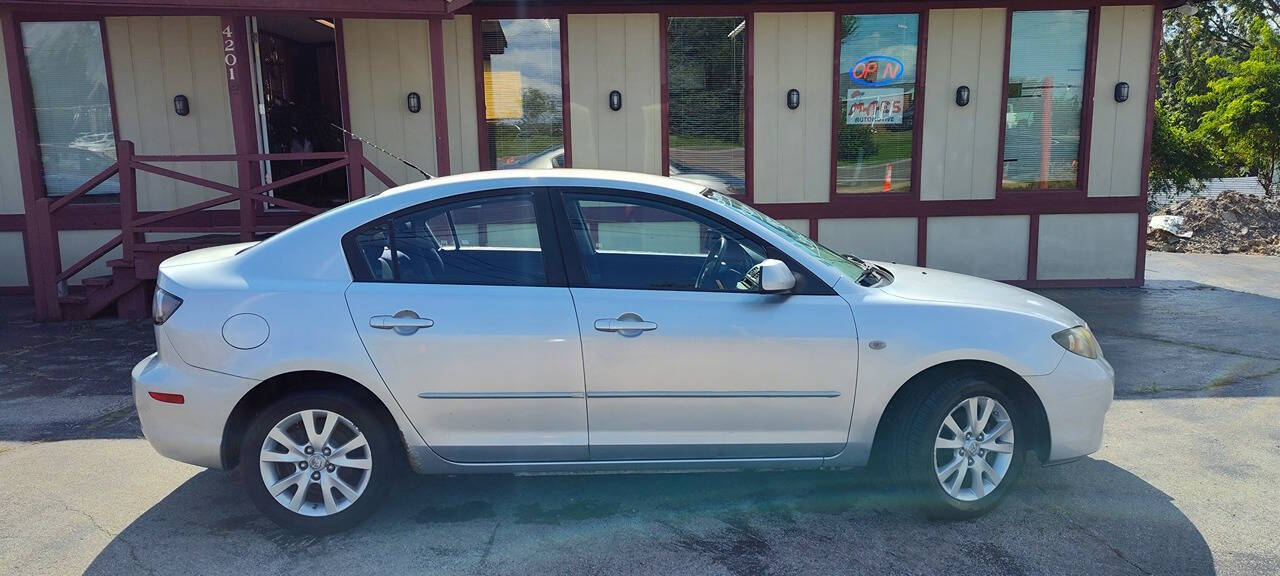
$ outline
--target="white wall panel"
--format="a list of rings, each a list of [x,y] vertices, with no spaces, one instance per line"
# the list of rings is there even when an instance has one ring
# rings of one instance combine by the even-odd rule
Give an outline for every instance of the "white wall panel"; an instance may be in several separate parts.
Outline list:
[[[655,174],[661,174],[661,118],[659,22],[657,14],[570,14],[568,18],[569,86],[573,167],[623,170]],[[608,107],[608,94],[617,89],[622,95],[622,110],[614,111]]]
[[[833,110],[833,86],[834,14],[827,12],[809,13],[757,13],[754,21],[753,146],[753,195],[757,203],[826,202],[830,198],[831,137]],[[801,106],[795,110],[788,109],[785,103],[787,91],[793,88],[800,90]]]
[[[1134,278],[1136,266],[1139,214],[1073,214],[1041,215],[1039,221],[1037,279],[1044,280],[1069,279],[1121,279]]]
[[[78,261],[104,244],[119,232],[118,230],[63,230],[58,233],[59,250],[62,267],[65,269]],[[69,284],[78,284],[80,280],[86,277],[105,275],[110,273],[110,269],[105,263],[110,260],[122,258],[122,247],[118,246],[69,279]]]
[[[1022,215],[994,216],[932,217],[927,219],[926,266],[966,274],[997,280],[1021,280],[1026,278],[1029,239],[1030,217]]]
[[[818,229],[818,242],[840,253],[850,253],[866,259],[895,262],[912,265],[917,264],[917,218],[902,218],[820,219]]]
[[[8,80],[8,65],[5,58],[0,57],[0,214],[24,213],[24,207],[12,105]],[[3,44],[3,31],[0,29],[0,44]],[[25,270],[22,277],[25,279]]]
[[[22,232],[0,232],[0,286],[28,286],[25,253],[25,249]]]
[[[1141,193],[1143,146],[1146,134],[1151,49],[1153,29],[1153,6],[1106,6],[1101,8],[1098,34],[1099,40],[1095,80],[1089,161],[1088,195],[1092,197],[1119,196],[1135,196]],[[1113,97],[1117,82],[1127,82],[1130,88],[1128,101],[1118,104]]]

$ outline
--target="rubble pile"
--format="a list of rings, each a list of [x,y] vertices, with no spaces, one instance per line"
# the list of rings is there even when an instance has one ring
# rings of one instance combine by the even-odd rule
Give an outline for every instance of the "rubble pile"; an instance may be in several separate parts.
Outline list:
[[[1254,195],[1248,195],[1228,190],[1212,198],[1194,197],[1172,204],[1151,216],[1147,232],[1148,249],[1157,251],[1207,253],[1236,253],[1280,255],[1280,199]]]

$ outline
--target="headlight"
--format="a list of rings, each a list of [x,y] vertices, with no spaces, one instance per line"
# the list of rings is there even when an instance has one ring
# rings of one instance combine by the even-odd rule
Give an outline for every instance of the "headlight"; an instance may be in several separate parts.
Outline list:
[[[1095,338],[1087,326],[1077,326],[1053,334],[1052,338],[1066,350],[1083,357],[1095,359],[1100,355],[1100,348]]]
[[[153,320],[155,325],[162,325],[179,307],[184,300],[164,290],[157,287],[153,299]]]

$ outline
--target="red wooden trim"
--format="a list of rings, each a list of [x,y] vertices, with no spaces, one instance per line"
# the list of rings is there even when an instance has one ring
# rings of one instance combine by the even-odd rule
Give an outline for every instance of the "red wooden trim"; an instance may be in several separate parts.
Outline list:
[[[260,194],[290,185],[346,166],[348,162],[344,155],[341,159],[330,162],[324,164],[287,177],[254,187],[246,192],[251,195]],[[314,213],[318,213],[320,210],[313,207]],[[275,203],[275,200],[268,200],[268,203]]]
[[[115,86],[109,41],[105,18],[99,18],[100,33],[103,55],[109,105],[113,130],[113,138],[118,151],[122,137],[119,126],[116,101],[115,98]]]
[[[472,5],[457,12],[486,19],[511,18],[554,18],[568,13],[586,14],[651,13],[657,10],[668,11],[670,16],[722,16],[736,10],[738,15],[747,10],[754,12],[810,12],[821,11],[834,12],[847,9],[850,3],[839,1],[817,2],[797,2],[777,1],[726,3],[705,2],[685,4],[673,2],[664,4],[635,2],[609,2],[587,3],[580,0],[560,1],[554,0],[532,4],[525,0],[513,0],[506,2],[487,2],[482,5]],[[873,0],[861,3],[856,12],[864,14],[920,11],[923,5],[924,9],[1002,7],[1019,10],[1050,9],[1085,9],[1105,5],[1121,5],[1132,4],[1132,0],[1067,0],[1051,3],[1044,0],[944,0],[911,3],[900,0]]]
[[[917,265],[921,267],[927,266],[927,245],[928,223],[928,216],[922,216],[917,219]]]
[[[1140,178],[1140,195],[1144,208],[1149,202],[1149,182],[1154,121],[1154,106],[1158,85],[1159,55],[1163,31],[1162,11],[1159,4],[1153,4],[1153,29],[1151,47],[1149,81],[1146,108],[1145,131],[1144,135],[1142,163]],[[1147,209],[1140,211],[1137,244],[1137,252],[1135,276],[1138,285],[1142,285],[1145,281],[1146,233],[1149,214]]]
[[[344,0],[275,0],[266,5],[259,0],[61,0],[55,5],[45,0],[6,0],[0,4],[24,13],[49,14],[60,14],[66,17],[88,14],[101,15],[139,15],[180,14],[184,15],[267,14],[312,16],[318,14],[367,17],[444,15],[449,13],[449,0],[363,0],[359,2]]]
[[[926,84],[929,14],[928,10],[919,11],[917,26],[917,53],[915,93],[913,97],[913,122],[911,176],[911,182],[910,193],[917,199],[921,197],[922,149],[923,127],[925,123],[925,109],[923,105],[927,97],[926,90]]]
[[[175,155],[134,155],[134,160],[141,162],[228,162],[251,161],[298,160],[332,160],[345,159],[347,155],[343,152],[311,152],[307,153],[279,153],[271,154],[267,153],[239,154],[197,154]]]
[[[56,283],[64,282],[87,267],[113,249],[123,243],[123,233],[116,235],[106,242],[57,275],[55,279]]]
[[[120,190],[119,203],[121,226],[120,225],[123,242],[123,257],[127,260],[132,259],[134,246],[140,241],[146,239],[133,232],[134,222],[137,218],[138,209],[136,189],[136,173],[133,168],[133,159],[135,150],[134,143],[128,140],[121,140],[117,149],[117,164],[125,167],[120,176]]]
[[[839,150],[838,152],[839,140],[838,135],[841,122],[847,121],[844,117],[844,108],[846,104],[841,104],[840,93],[840,79],[842,75],[840,59],[843,27],[843,13],[837,12],[834,19],[834,37],[832,58],[833,78],[833,99],[831,112],[833,116],[831,130],[829,150],[831,155],[830,164],[828,202],[838,201],[837,185]]]
[[[380,169],[371,161],[364,159],[364,168],[366,169],[380,181],[389,188],[393,188],[399,185]]]
[[[567,26],[567,15],[562,14],[557,17],[559,27],[560,47],[560,64],[562,99],[562,124],[565,167],[573,168],[573,156],[569,75],[569,42]]]
[[[1048,214],[1115,213],[1136,213],[1146,208],[1140,197],[1129,197],[1105,197],[1075,200],[1070,202],[1036,202],[1034,198],[1013,198],[980,200],[900,201],[869,199],[860,203],[817,203],[757,204],[755,208],[777,219],[834,218],[929,217]]]
[[[339,96],[341,121],[344,128],[352,129],[350,114],[349,87],[347,76],[345,41],[345,20],[338,17],[335,21],[335,49],[337,53],[337,70],[340,92]],[[363,154],[362,143],[344,134],[343,137],[344,149],[350,165],[347,174],[348,200],[355,200],[363,197],[365,192],[363,166]]]
[[[286,178],[272,184],[260,185],[248,190],[234,187],[210,180],[139,162],[135,162],[131,165],[136,169],[218,191],[233,196],[242,202],[240,209],[242,220],[246,211],[246,205],[251,212],[255,203],[261,203],[279,206],[313,214],[320,213],[317,208],[286,199],[263,195],[261,191],[284,185],[280,183],[295,177]],[[342,160],[320,167],[324,168],[347,162]],[[246,228],[252,228],[253,216],[246,223]],[[310,177],[315,175],[304,172],[294,176],[306,175]]]
[[[230,29],[235,44],[229,55],[235,58],[233,66],[227,67],[229,96],[236,154],[257,154],[256,118],[252,91],[248,85],[252,77],[248,47],[249,38],[244,17],[236,16],[223,16],[221,22],[223,30]],[[261,181],[257,164],[246,160],[237,161],[238,175],[238,186],[243,189],[255,186]],[[252,202],[241,202],[239,209],[241,221],[241,241],[253,241],[252,232],[256,207]],[[206,186],[216,189],[220,187]]]
[[[1038,262],[1039,214],[1031,214],[1029,217],[1029,233],[1026,272],[1026,280],[1031,281],[1035,281],[1038,274],[1037,268]]]
[[[27,286],[0,286],[0,296],[21,296],[32,295],[33,293],[29,285]]]
[[[480,171],[494,169],[493,164],[489,157],[489,149],[487,117],[483,63],[482,17],[478,15],[472,15],[473,62],[476,104],[477,126],[478,166]]]
[[[113,163],[98,174],[91,178],[71,192],[53,201],[50,206],[50,211],[55,212],[108,179],[119,171],[118,163]]]
[[[818,242],[819,228],[819,218],[808,218],[808,224],[809,236],[811,240]]]
[[[1010,60],[1011,56],[1012,16],[1015,11],[1051,11],[1088,9],[1085,63],[1083,74],[1080,137],[1077,150],[1076,187],[1071,189],[1005,189],[1003,185],[1004,167],[1004,153],[1006,130],[1005,124],[1002,120],[999,125],[998,160],[996,187],[996,196],[1034,195],[1041,196],[1049,194],[1087,199],[1088,157],[1090,146],[1093,105],[1093,93],[1096,69],[1099,11],[1095,5],[1083,6],[1059,5],[1041,6],[1025,9],[1010,9],[1006,11],[1004,66],[1001,110],[1007,110]]]
[[[442,20],[439,16],[429,19],[430,66],[432,79],[433,122],[435,137],[436,175],[443,176],[451,173],[449,136],[443,30]]]
[[[670,163],[669,142],[670,124],[669,89],[669,15],[661,8],[658,14],[660,51],[659,56],[660,78],[660,148],[660,174],[664,176],[670,176]]]
[[[0,232],[19,232],[25,230],[27,223],[27,219],[25,214],[0,214]]]
[[[1027,289],[1077,288],[1100,288],[1133,287],[1141,286],[1141,282],[1134,279],[1045,279],[1047,280],[1023,281],[1003,281],[1008,284]]]

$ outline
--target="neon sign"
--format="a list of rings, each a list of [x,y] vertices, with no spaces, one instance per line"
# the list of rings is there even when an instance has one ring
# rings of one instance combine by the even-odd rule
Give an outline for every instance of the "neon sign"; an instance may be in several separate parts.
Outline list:
[[[854,63],[849,70],[849,76],[855,84],[874,87],[887,85],[895,82],[901,78],[904,72],[904,66],[900,59],[888,56],[872,55],[863,58]]]

